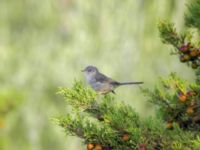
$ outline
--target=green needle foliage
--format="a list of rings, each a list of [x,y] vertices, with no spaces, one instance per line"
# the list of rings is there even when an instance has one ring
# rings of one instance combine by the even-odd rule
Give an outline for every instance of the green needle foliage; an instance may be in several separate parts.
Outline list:
[[[199,40],[195,39],[195,35],[199,35],[199,31],[193,35],[190,33],[186,33],[178,34],[173,24],[166,21],[161,21],[158,26],[160,32],[160,36],[163,42],[163,43],[172,45],[175,51],[171,54],[179,55],[180,62],[185,63],[191,68],[195,69],[196,77],[196,82],[190,84],[182,80],[174,74],[170,75],[169,79],[161,79],[161,83],[154,90],[150,90],[146,89],[144,91],[147,95],[150,102],[158,106],[158,113],[168,124],[177,123],[182,129],[196,131],[200,131],[200,87],[200,55]],[[188,27],[194,27],[200,29],[199,22],[199,17],[197,17],[200,11],[200,0],[193,0],[189,6],[188,4],[188,10],[185,16],[185,22]],[[190,30],[190,28],[187,29]]]
[[[159,33],[160,31],[160,36],[162,40],[163,43],[172,45],[173,47],[173,52],[170,54],[176,55],[180,56],[179,57],[180,62],[185,63],[192,68],[195,69],[199,68],[200,64],[200,53],[199,40],[197,43],[194,36],[192,36],[192,33],[187,33],[178,34],[176,31],[176,27],[175,29],[174,24],[167,21],[160,21],[158,25]]]
[[[186,25],[189,27],[194,27],[198,29],[199,31],[200,27],[200,16],[199,18],[200,14],[200,10],[199,12],[200,5],[200,1],[198,0],[191,0],[191,5],[188,6],[188,10],[185,16]]]
[[[178,47],[181,43],[179,42],[181,42],[181,38],[177,33],[173,23],[172,23],[165,21],[160,21],[158,25],[159,31],[160,31],[160,35],[162,38],[162,42],[167,44],[171,44],[176,47],[177,45]]]
[[[189,27],[188,30],[189,32],[178,34],[175,27],[174,28],[174,24],[167,21],[160,21],[158,25],[159,33],[160,31],[160,36],[163,42],[163,43],[172,45],[174,47],[174,51],[171,53],[179,56],[180,62],[185,63],[192,68],[195,69],[199,68],[200,64],[200,43],[199,38],[200,36],[198,31],[197,33],[191,32],[190,31],[190,27],[193,28],[198,29],[199,32],[200,27],[200,17],[199,19],[200,13],[200,0],[192,0],[190,4],[188,6],[188,10],[185,16],[185,24]]]
[[[157,116],[161,118],[169,124],[176,124],[180,127],[185,130],[200,131],[200,115],[199,117],[200,111],[200,87],[198,84],[194,83],[189,84],[185,81],[182,80],[173,73],[168,79],[161,79],[160,82],[157,87],[156,87],[152,90],[147,89],[143,90],[150,102],[157,106]]]
[[[196,70],[191,70],[196,73],[196,80],[192,83],[183,80],[174,73],[171,73],[168,79],[161,78],[160,81],[156,87],[151,89],[142,89],[142,91],[147,98],[149,102],[153,104],[156,108],[156,117],[143,120],[140,119],[139,115],[135,112],[133,108],[121,102],[117,102],[113,96],[109,95],[102,96],[97,94],[90,88],[84,87],[83,83],[75,81],[73,88],[60,88],[58,92],[60,94],[65,98],[68,106],[72,108],[70,112],[65,116],[59,117],[55,119],[58,125],[65,129],[66,135],[77,136],[83,140],[83,143],[87,144],[87,149],[90,150],[142,150],[192,150],[198,150],[200,146],[200,74],[200,49],[198,46],[200,41],[194,39],[191,33],[177,33],[174,24],[167,21],[161,21],[158,26],[163,43],[172,45],[174,49],[173,54],[179,56],[182,63],[187,63],[187,65]],[[186,25],[200,29],[199,17],[200,7],[200,0],[193,0],[192,2],[188,7],[188,11],[185,17]]]
[[[72,104],[74,108],[87,108],[91,106],[91,104],[93,104],[97,94],[90,89],[88,88],[82,88],[82,84],[80,82],[79,84],[75,84],[72,89],[64,88],[60,88],[59,92],[57,93],[59,94],[63,94],[66,98],[67,104],[68,102],[71,106]]]
[[[108,95],[104,96],[98,95],[90,88],[85,88],[81,82],[76,82],[72,88],[60,88],[59,93],[63,95],[66,100],[67,104],[73,108],[68,115],[56,118],[58,125],[64,128],[67,135],[76,136],[82,138],[84,143],[88,145],[89,144],[102,149],[125,150],[135,149],[135,150],[139,149],[143,147],[150,149],[174,149],[177,147],[183,148],[184,147],[193,148],[200,143],[195,140],[196,134],[188,132],[181,130],[178,126],[174,125],[174,130],[170,131],[167,129],[165,123],[161,119],[151,118],[145,120],[141,120],[138,115],[133,108],[121,102],[117,102],[112,96]],[[195,141],[196,144],[191,143]],[[80,91],[80,95],[78,94]]]

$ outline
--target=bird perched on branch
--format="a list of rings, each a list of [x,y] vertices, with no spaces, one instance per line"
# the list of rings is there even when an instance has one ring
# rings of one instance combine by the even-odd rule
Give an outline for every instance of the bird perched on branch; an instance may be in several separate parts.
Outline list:
[[[114,80],[99,72],[99,70],[94,66],[88,66],[83,70],[81,71],[84,72],[86,77],[86,79],[88,83],[95,91],[101,94],[106,94],[110,92],[114,93],[115,94],[114,90],[118,87],[124,85],[139,84],[143,84],[143,82],[118,82]]]

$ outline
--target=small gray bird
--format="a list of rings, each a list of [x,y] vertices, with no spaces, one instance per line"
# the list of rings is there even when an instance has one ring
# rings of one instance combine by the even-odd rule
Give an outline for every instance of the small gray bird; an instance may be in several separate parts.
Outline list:
[[[99,70],[94,66],[89,66],[87,67],[83,70],[81,71],[85,73],[86,79],[87,81],[95,91],[101,94],[106,94],[110,92],[114,93],[115,95],[114,89],[122,85],[139,84],[143,84],[143,82],[122,82],[124,83],[118,82],[116,81],[99,72]]]

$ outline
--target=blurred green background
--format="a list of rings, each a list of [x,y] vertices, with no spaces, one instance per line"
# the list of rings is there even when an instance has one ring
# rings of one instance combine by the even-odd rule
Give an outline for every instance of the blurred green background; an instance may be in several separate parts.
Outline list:
[[[144,87],[153,87],[160,76],[166,76],[171,72],[176,72],[185,79],[192,81],[194,77],[189,68],[179,62],[176,56],[169,56],[171,47],[162,44],[157,29],[157,22],[161,19],[168,19],[175,22],[180,31],[184,29],[184,22],[183,18],[186,0],[89,0],[0,0],[0,59],[1,61],[0,70],[0,150],[72,150],[85,149],[78,138],[72,137],[66,137],[64,131],[49,120],[53,117],[66,114],[67,109],[63,98],[55,94],[59,87],[71,87],[75,79],[84,81],[84,77],[80,70],[89,65],[95,65],[104,73],[113,78],[120,81],[145,81]],[[141,117],[145,117],[149,114],[153,114],[153,107],[147,104],[144,97],[138,87],[131,86],[129,87],[122,87],[116,90],[116,99],[132,105]]]

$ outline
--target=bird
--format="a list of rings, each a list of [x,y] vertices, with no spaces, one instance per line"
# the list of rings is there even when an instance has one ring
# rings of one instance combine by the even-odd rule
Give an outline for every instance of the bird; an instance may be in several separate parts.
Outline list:
[[[98,67],[93,66],[89,65],[91,66],[88,66],[84,69],[82,71],[85,75],[87,83],[98,93],[104,95],[105,95],[111,92],[115,94],[116,94],[114,90],[118,87],[124,85],[141,84],[143,84],[143,82],[120,82],[116,81],[109,77],[101,73],[97,68]]]

